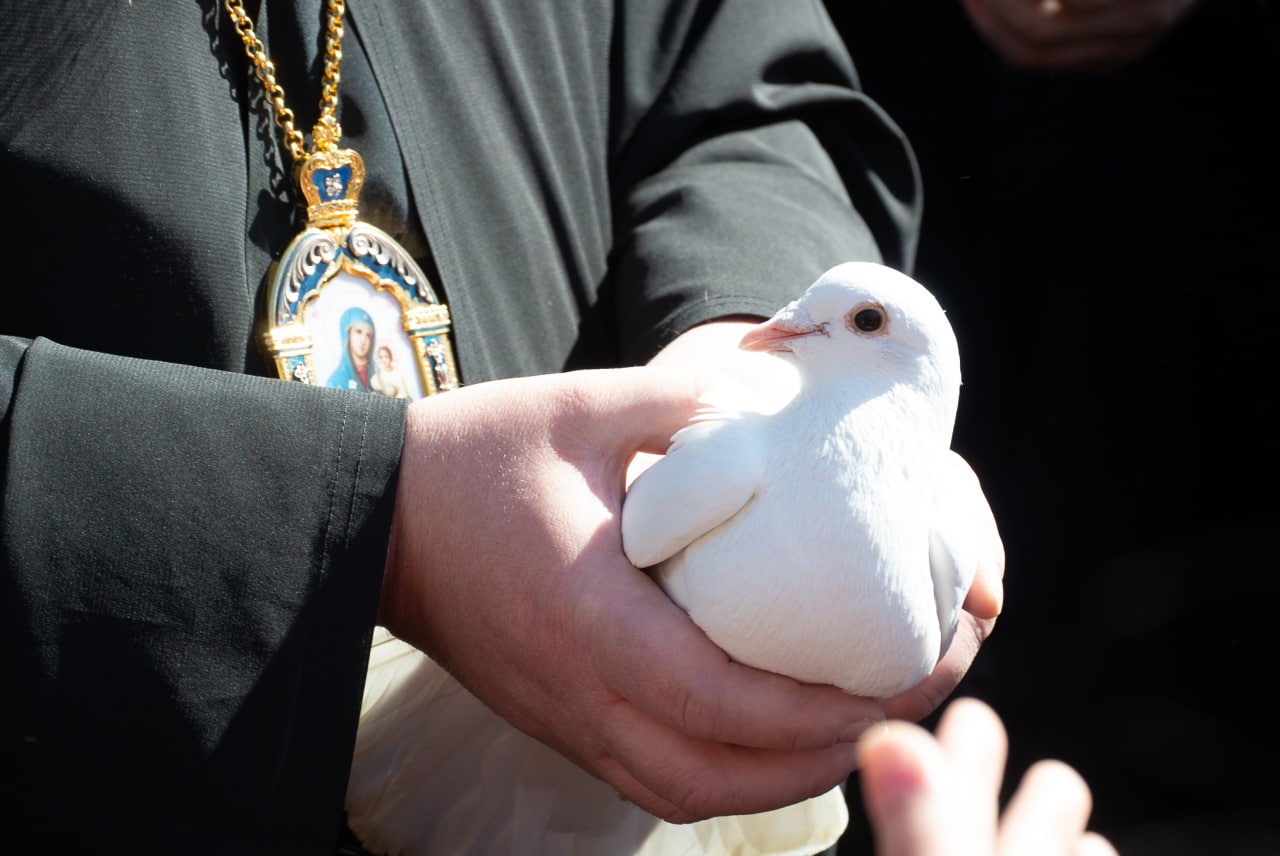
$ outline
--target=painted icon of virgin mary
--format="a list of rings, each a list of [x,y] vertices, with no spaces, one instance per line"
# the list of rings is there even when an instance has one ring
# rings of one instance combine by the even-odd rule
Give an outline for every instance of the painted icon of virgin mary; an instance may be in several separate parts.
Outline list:
[[[339,320],[340,341],[344,343],[341,360],[337,368],[329,377],[326,386],[334,388],[371,392],[370,382],[373,373],[372,358],[375,347],[375,331],[372,316],[362,308],[354,306],[344,311]]]

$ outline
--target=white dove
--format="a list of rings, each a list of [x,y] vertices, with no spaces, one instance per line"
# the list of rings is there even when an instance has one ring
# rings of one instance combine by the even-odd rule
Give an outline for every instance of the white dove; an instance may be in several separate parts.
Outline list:
[[[621,520],[624,551],[636,567],[649,568],[661,586],[719,646],[737,661],[810,683],[830,684],[857,695],[884,699],[912,687],[930,673],[951,639],[979,556],[961,496],[972,496],[971,473],[949,449],[961,382],[957,341],[940,304],[921,284],[893,269],[873,263],[845,263],[827,271],[802,296],[744,335],[740,348],[767,352],[795,366],[800,386],[781,408],[747,404],[709,406],[674,436],[667,454],[638,477],[625,498]]]
[[[830,270],[805,296],[746,337],[744,347],[772,351],[799,366],[800,390],[783,407],[761,393],[735,411],[708,410],[677,434],[669,453],[634,483],[624,503],[622,524],[625,549],[638,566],[662,562],[657,578],[725,650],[743,662],[865,695],[887,695],[927,674],[947,639],[976,560],[966,552],[962,514],[938,515],[934,496],[950,490],[945,481],[973,475],[947,451],[959,384],[955,340],[937,303],[915,282],[880,266],[852,264]],[[380,628],[374,638],[346,800],[349,824],[370,852],[409,856],[444,854],[573,854],[577,856],[690,856],[734,853],[783,856],[820,853],[834,845],[848,822],[842,789],[771,812],[673,826],[618,798],[613,789],[498,717],[428,656]],[[962,500],[973,496],[974,484],[957,482]]]

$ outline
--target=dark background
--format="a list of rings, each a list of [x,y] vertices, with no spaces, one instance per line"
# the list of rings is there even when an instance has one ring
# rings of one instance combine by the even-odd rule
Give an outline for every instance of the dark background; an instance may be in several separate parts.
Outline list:
[[[849,43],[865,88],[904,128],[920,159],[927,201],[916,274],[946,306],[959,336],[965,377],[955,444],[980,474],[1001,525],[1008,553],[1005,614],[958,692],[991,702],[1004,719],[1012,740],[1008,788],[1039,757],[1065,759],[1085,775],[1095,794],[1093,825],[1124,854],[1280,854],[1280,724],[1276,713],[1277,595],[1280,585],[1276,375],[1280,284],[1280,63],[1274,15],[1262,0],[1206,0],[1145,59],[1104,75],[1047,75],[1011,70],[973,32],[957,0],[829,0],[830,11]],[[839,852],[872,852],[853,779],[853,821]]]

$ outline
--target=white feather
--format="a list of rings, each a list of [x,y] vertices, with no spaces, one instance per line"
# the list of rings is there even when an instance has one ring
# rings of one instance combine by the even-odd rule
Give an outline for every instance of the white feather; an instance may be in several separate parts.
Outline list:
[[[426,655],[379,627],[375,635],[346,800],[348,823],[370,852],[395,856],[452,856],[464,854],[540,854],[544,856],[688,856],[732,853],[789,856],[819,853],[835,843],[847,824],[847,811],[840,788],[787,808],[755,815],[719,818],[686,825],[669,825],[619,797],[614,790],[495,715]]]

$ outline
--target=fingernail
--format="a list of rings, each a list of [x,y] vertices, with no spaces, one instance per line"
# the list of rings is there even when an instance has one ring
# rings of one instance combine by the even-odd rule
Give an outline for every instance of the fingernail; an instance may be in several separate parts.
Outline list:
[[[862,735],[870,728],[884,725],[884,719],[882,711],[879,718],[866,718],[857,720],[845,727],[838,738],[837,742],[844,743],[850,743],[857,742]]]

